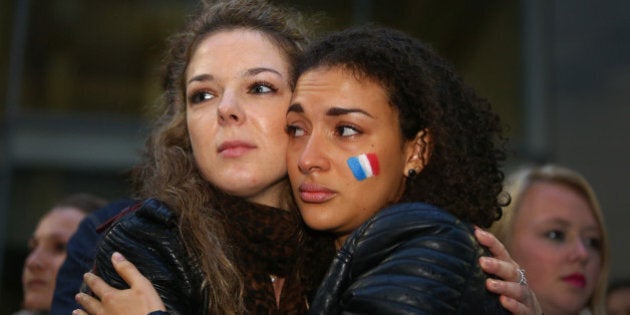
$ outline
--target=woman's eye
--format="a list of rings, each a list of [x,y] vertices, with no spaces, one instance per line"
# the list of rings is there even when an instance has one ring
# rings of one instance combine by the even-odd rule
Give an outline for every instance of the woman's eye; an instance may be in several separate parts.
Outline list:
[[[197,104],[205,101],[214,98],[214,95],[212,93],[203,91],[205,92],[199,92],[192,94],[189,98],[189,103],[193,104]]]
[[[342,137],[348,137],[356,135],[360,133],[357,129],[351,126],[343,125],[345,126],[341,126],[337,127],[337,133]]]
[[[58,254],[62,254],[66,252],[67,244],[68,243],[62,242],[55,242],[57,243],[53,244],[53,251]]]
[[[560,241],[564,240],[564,233],[560,231],[554,230],[546,233],[546,237],[553,240]]]
[[[587,246],[597,250],[601,249],[601,240],[598,238],[586,238],[584,242],[586,245]]]
[[[259,83],[261,82],[254,84],[250,89],[250,93],[257,94],[263,94],[272,92],[277,90],[273,87],[273,86],[267,83]]]
[[[300,137],[304,135],[305,135],[305,131],[301,128],[294,125],[287,125],[286,128],[286,132],[292,137]]]

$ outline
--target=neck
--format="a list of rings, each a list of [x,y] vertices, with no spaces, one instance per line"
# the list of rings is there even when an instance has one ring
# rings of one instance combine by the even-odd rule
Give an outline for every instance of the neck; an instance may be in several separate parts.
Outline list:
[[[344,234],[344,235],[337,237],[334,241],[336,251],[337,250],[341,249],[341,248],[345,242],[348,238],[349,236],[348,234]]]
[[[286,181],[281,181],[269,187],[264,191],[255,195],[249,196],[243,196],[243,198],[249,202],[280,209],[285,210],[289,210],[286,200],[287,200],[286,195],[287,196],[291,193],[288,185]]]

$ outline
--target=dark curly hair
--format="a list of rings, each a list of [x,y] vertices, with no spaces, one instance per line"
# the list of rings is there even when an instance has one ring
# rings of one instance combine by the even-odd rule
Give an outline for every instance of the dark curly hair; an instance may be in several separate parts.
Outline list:
[[[501,204],[498,197],[502,190],[503,173],[500,169],[500,162],[505,160],[504,143],[499,117],[491,109],[490,104],[465,85],[449,64],[424,43],[402,32],[384,27],[372,25],[362,25],[332,34],[314,43],[304,54],[297,69],[297,76],[311,69],[322,67],[341,67],[352,72],[356,77],[371,79],[383,86],[389,98],[390,104],[398,110],[401,131],[404,139],[413,140],[419,131],[427,130],[422,139],[426,143],[429,137],[430,156],[423,169],[413,180],[409,180],[401,201],[422,201],[441,207],[463,220],[486,227],[501,216]]]

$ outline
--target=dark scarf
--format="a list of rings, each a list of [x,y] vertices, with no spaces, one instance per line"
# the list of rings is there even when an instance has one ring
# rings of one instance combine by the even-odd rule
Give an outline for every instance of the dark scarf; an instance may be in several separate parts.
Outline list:
[[[245,305],[250,314],[305,314],[307,310],[304,288],[298,273],[296,264],[302,236],[302,224],[295,211],[287,211],[271,207],[249,203],[239,198],[228,198],[229,206],[224,203],[221,207],[225,223],[226,235],[230,239],[236,264],[244,277],[245,292],[244,299]],[[285,278],[278,309],[273,288],[270,278],[271,274]]]

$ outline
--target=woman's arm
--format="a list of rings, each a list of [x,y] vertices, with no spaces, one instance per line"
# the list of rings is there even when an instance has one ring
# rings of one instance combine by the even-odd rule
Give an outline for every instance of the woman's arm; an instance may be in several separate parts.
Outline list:
[[[420,203],[396,205],[382,210],[353,233],[338,252],[324,281],[317,293],[311,306],[310,314],[355,313],[398,314],[508,314],[508,310],[503,307],[497,295],[485,289],[487,276],[479,266],[478,259],[485,252],[475,239],[469,226],[446,212],[429,205]]]
[[[149,280],[142,275],[132,263],[128,261],[119,253],[115,252],[112,256],[112,263],[116,271],[130,287],[129,289],[121,290],[111,287],[99,277],[91,273],[85,274],[84,279],[85,283],[96,296],[96,298],[84,293],[80,293],[76,295],[76,300],[85,310],[75,310],[72,315],[80,315],[84,314],[101,315],[133,314],[142,315],[153,314],[151,315],[167,314],[166,309],[160,297]]]
[[[519,284],[521,275],[518,271],[519,266],[512,258],[501,242],[492,234],[479,228],[475,228],[475,235],[479,243],[487,247],[490,251],[494,258],[490,257],[480,257],[480,265],[485,272],[496,276],[505,280],[493,279],[487,279],[486,286],[489,290],[497,294],[501,295],[500,300],[502,305],[514,314],[542,314],[541,308],[533,291],[526,285]]]
[[[129,283],[117,273],[111,258],[114,252],[120,253],[139,270],[142,275],[148,279],[157,292],[169,313],[174,314],[201,314],[208,308],[207,297],[202,287],[203,276],[199,269],[194,265],[188,255],[180,235],[175,215],[164,204],[154,199],[147,199],[137,210],[120,218],[110,227],[97,248],[93,273],[101,278],[108,286],[121,290],[129,289]]]

